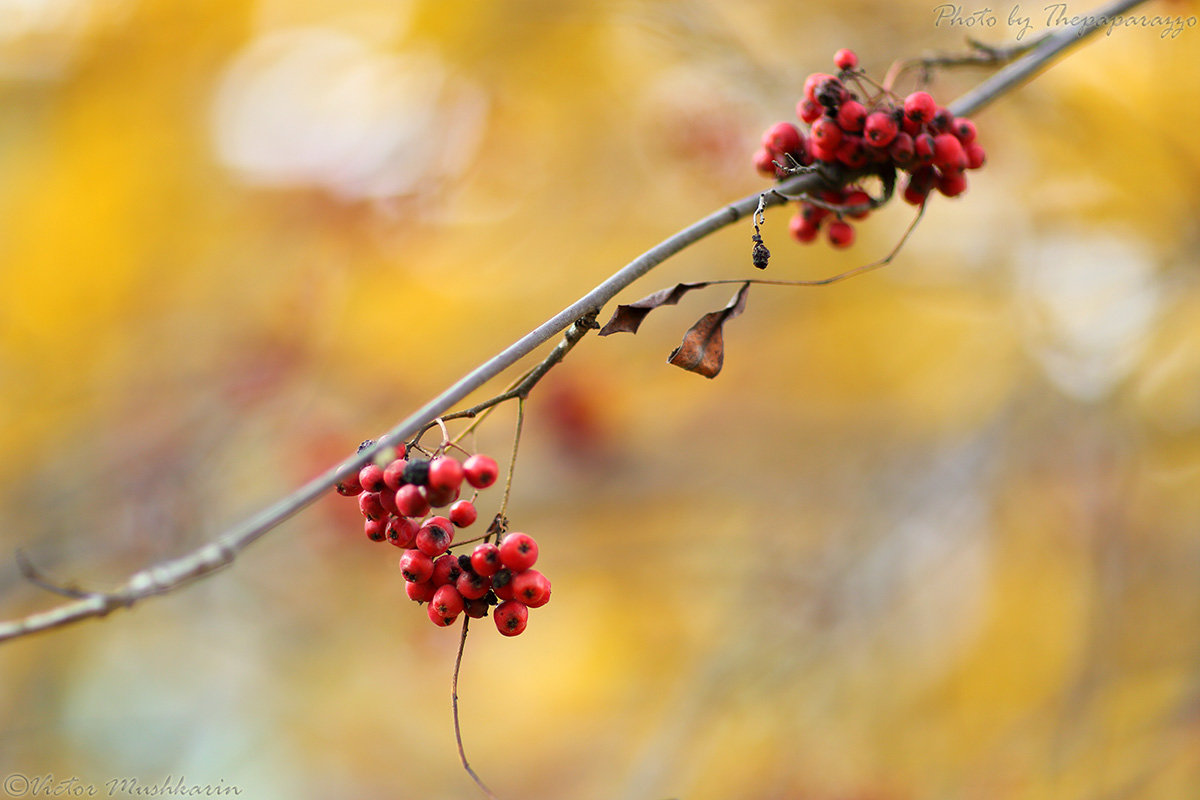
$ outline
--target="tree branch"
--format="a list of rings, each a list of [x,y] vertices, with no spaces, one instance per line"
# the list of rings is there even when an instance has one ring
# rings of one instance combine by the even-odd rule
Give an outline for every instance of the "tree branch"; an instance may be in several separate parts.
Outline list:
[[[233,528],[216,540],[192,552],[138,571],[114,591],[93,593],[51,609],[0,624],[0,642],[56,628],[131,606],[142,599],[169,592],[229,565],[242,550],[328,492],[338,481],[356,472],[382,450],[400,444],[573,323],[596,314],[609,300],[662,262],[713,233],[753,214],[756,210],[786,203],[785,195],[796,195],[820,189],[823,178],[813,173],[790,177],[765,193],[757,191],[706,216],[643,253],[586,294],[468,374],[408,416],[374,443],[303,485],[299,489]],[[972,114],[1040,71],[1051,61],[1105,26],[1108,19],[1146,0],[1120,0],[1095,11],[1082,25],[1064,28],[948,106],[956,116]]]

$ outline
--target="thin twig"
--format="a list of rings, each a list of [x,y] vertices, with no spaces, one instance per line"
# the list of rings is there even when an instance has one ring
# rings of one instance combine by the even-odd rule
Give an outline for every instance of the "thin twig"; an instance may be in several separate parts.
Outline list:
[[[131,606],[142,599],[174,590],[217,571],[231,563],[242,550],[326,494],[338,482],[356,472],[381,451],[404,442],[438,416],[447,414],[454,406],[579,319],[598,312],[614,296],[667,259],[721,229],[749,216],[758,208],[763,193],[757,191],[706,216],[643,253],[586,294],[468,374],[405,418],[375,443],[362,449],[250,518],[234,526],[216,540],[182,556],[144,568],[112,592],[88,595],[72,602],[0,624],[0,642],[49,630]],[[971,114],[1000,97],[1044,68],[1049,62],[1104,27],[1103,18],[1117,15],[1146,0],[1119,0],[1095,11],[1084,24],[1064,28],[948,106],[955,117]],[[776,187],[780,192],[793,195],[819,189],[823,179],[817,174],[790,176]],[[783,194],[771,192],[762,200],[764,208],[784,204]]]
[[[458,685],[470,618],[464,614],[461,635],[454,666],[452,681],[452,713],[454,729],[458,752],[463,767],[480,789],[492,800],[496,800],[496,796],[469,764],[465,751],[462,739],[459,709]]]

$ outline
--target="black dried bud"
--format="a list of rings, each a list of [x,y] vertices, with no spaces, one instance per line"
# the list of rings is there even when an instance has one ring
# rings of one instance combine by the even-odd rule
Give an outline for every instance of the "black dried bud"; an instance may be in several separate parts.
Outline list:
[[[359,444],[356,452],[359,453],[375,444],[375,440],[371,439],[367,439]]]
[[[845,90],[841,82],[834,79],[830,79],[821,83],[818,87],[815,94],[818,103],[823,106],[831,112],[835,112],[840,107]]]
[[[506,568],[502,568],[492,576],[492,586],[495,588],[501,588],[510,583],[513,578],[512,572]]]
[[[752,253],[752,261],[754,266],[759,269],[765,269],[768,265],[770,254],[770,250],[760,241],[755,242]]]
[[[403,473],[403,482],[419,486],[424,486],[428,485],[429,466],[429,460],[414,460],[407,463]]]
[[[459,565],[462,570],[474,573],[474,570],[471,561],[470,556],[463,554],[465,555],[459,555],[457,560]]]
[[[489,589],[487,593],[483,599],[488,606],[494,606],[499,604],[499,599],[495,592]]]

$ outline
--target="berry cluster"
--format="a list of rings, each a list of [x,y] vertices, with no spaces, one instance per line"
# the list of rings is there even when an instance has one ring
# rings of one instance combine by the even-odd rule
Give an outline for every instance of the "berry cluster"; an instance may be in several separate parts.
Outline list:
[[[473,618],[483,618],[491,611],[497,627],[503,635],[514,636],[525,630],[529,610],[549,601],[551,584],[534,566],[539,550],[533,538],[523,533],[508,533],[498,545],[485,540],[477,544],[469,556],[450,553],[456,529],[470,526],[478,519],[474,499],[459,499],[463,482],[477,491],[492,486],[498,478],[498,463],[487,455],[475,454],[462,461],[444,454],[430,459],[395,459],[385,467],[372,463],[337,485],[338,494],[357,497],[367,537],[374,542],[386,541],[403,550],[399,563],[410,599],[426,604],[430,620],[439,627],[451,626],[462,612]],[[448,507],[444,516],[431,512]]]
[[[810,126],[807,135],[792,123],[780,122],[767,129],[762,138],[762,145],[753,158],[757,171],[765,177],[781,178],[803,171],[817,171],[832,183],[820,196],[803,199],[788,228],[794,239],[806,243],[815,240],[824,221],[830,219],[825,232],[834,247],[847,247],[854,241],[854,229],[845,218],[864,219],[870,210],[888,199],[875,200],[855,184],[838,185],[844,172],[880,175],[890,195],[897,169],[907,174],[903,186],[903,198],[912,205],[922,205],[934,188],[947,197],[956,197],[967,189],[965,171],[983,166],[986,152],[976,140],[976,127],[969,119],[957,118],[925,91],[916,91],[902,99],[867,79],[854,52],[843,48],[834,55],[839,74],[814,73],[807,78],[796,112],[800,120]]]

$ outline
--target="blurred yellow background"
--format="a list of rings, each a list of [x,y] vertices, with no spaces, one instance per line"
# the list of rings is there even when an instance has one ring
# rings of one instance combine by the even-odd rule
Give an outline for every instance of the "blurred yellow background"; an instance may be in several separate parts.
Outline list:
[[[555,596],[512,641],[478,623],[468,641],[460,688],[465,744],[473,765],[502,798],[852,800],[1200,797],[1200,110],[1199,29],[1124,28],[1100,37],[975,118],[990,161],[959,200],[936,199],[903,254],[887,269],[824,289],[752,289],[746,312],[727,326],[725,371],[712,383],[663,363],[689,325],[733,292],[708,289],[651,315],[636,337],[587,338],[531,395],[509,519],[538,538]],[[18,547],[60,582],[105,590],[146,565],[187,552],[332,465],[654,243],[727,202],[763,188],[750,163],[762,129],[791,115],[804,78],[850,46],[875,76],[894,59],[961,48],[964,33],[1006,42],[1006,6],[986,31],[935,25],[934,2],[850,2],[815,9],[782,2],[477,3],[418,0],[0,0],[0,617],[13,618],[58,602],[22,579],[10,554]],[[115,779],[236,787],[245,798],[478,798],[457,760],[448,697],[457,633],[436,629],[405,596],[393,549],[366,541],[353,502],[330,496],[251,547],[225,572],[127,612],[0,646],[0,775],[79,782],[104,794]],[[768,213],[769,278],[821,278],[887,253],[910,218],[899,206],[872,216],[848,252],[790,242],[783,209]],[[694,246],[621,295],[626,302],[678,281],[750,276],[748,223]],[[505,460],[515,417],[507,406],[479,429],[477,447]],[[984,76],[972,70],[939,76],[933,91],[945,103]],[[1196,2],[1161,2],[1146,14],[1200,15]]]

